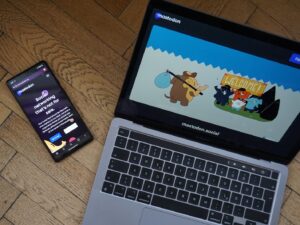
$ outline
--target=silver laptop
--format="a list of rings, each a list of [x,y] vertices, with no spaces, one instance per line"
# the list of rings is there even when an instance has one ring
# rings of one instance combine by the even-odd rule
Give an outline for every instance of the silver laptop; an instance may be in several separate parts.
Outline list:
[[[116,117],[111,124],[82,225],[189,225],[212,224],[237,225],[274,225],[278,223],[288,172],[287,165],[298,151],[300,144],[298,136],[300,129],[300,44],[294,42],[169,3],[161,1],[150,1],[115,113]]]

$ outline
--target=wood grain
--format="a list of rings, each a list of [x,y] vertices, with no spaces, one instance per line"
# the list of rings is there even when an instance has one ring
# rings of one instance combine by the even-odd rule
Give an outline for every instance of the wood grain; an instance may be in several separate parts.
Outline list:
[[[5,70],[0,66],[0,82],[5,75],[6,75],[7,71]],[[1,36],[2,36],[2,35],[1,34]]]
[[[289,197],[282,210],[282,215],[286,217],[291,223],[296,225],[300,225],[299,215],[300,197],[298,193],[292,192],[290,197]]]
[[[13,185],[9,183],[0,176],[0,219],[4,214],[14,202],[16,200],[20,193]]]
[[[5,218],[3,217],[4,218],[0,219],[0,225],[14,225],[12,223]]]
[[[17,154],[9,164],[2,172],[1,175],[26,195],[32,200],[38,204],[45,210],[53,216],[64,224],[68,225],[72,225],[79,224],[82,218],[85,206],[85,204],[62,186],[58,184],[55,180],[43,172],[36,166],[31,162],[23,156],[21,154]]]
[[[115,1],[107,0],[95,0],[95,1],[109,12],[115,17],[118,17],[125,9],[131,1],[132,0],[113,0]]]
[[[15,154],[16,152],[15,150],[1,139],[0,140],[0,171],[2,171],[2,170]]]
[[[11,112],[11,110],[4,105],[4,104],[0,102],[0,127],[1,125],[10,114]]]
[[[52,216],[45,210],[39,206],[39,205],[23,194],[22,194],[15,203],[11,209],[7,212],[6,217],[8,219],[16,225],[63,225],[59,221]]]
[[[300,178],[299,174],[300,168],[300,163],[298,161],[294,160],[289,164],[289,175],[287,184],[290,188],[298,193],[300,193]]]
[[[200,0],[198,4],[197,9],[202,11],[208,14],[215,15],[219,15],[222,11],[225,6],[228,2],[230,0]]]

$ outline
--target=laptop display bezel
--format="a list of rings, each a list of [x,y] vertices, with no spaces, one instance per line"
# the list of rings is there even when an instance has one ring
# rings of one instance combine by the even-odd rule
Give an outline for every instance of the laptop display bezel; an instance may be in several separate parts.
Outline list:
[[[148,31],[147,28],[154,9],[157,9],[191,19],[203,22],[213,26],[220,27],[235,33],[249,37],[295,51],[300,50],[300,44],[296,42],[271,34],[215,17],[164,1],[152,0],[149,3],[145,16],[128,69],[115,112],[115,116],[127,119],[140,124],[169,133],[181,136],[204,143],[254,157],[286,164],[290,162],[297,153],[300,146],[300,141],[295,138],[300,131],[300,119],[299,115],[283,137],[280,142],[275,142],[249,135],[236,131],[214,125],[201,121],[201,124],[209,126],[213,129],[218,128],[225,135],[218,137],[203,133],[195,133],[195,130],[190,130],[174,125],[174,118],[187,119],[180,115],[132,101],[128,98],[135,78],[133,74],[136,67],[137,58],[141,56],[141,48],[145,47],[144,38]],[[275,153],[287,150],[288,154],[284,155]],[[196,120],[188,118],[193,123],[200,122]],[[157,120],[157,116],[160,117],[160,121]]]

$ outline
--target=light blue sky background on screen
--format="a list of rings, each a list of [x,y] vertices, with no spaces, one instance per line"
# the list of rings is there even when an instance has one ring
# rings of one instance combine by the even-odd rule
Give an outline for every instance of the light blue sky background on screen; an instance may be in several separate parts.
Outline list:
[[[188,58],[193,61],[203,62],[207,65],[211,65],[214,67],[219,67],[223,69],[231,70],[235,73],[239,73],[250,78],[254,78],[257,80],[261,80],[282,86],[287,89],[290,88],[295,91],[300,91],[300,70],[292,67],[269,60],[249,54],[220,45],[187,35],[155,25],[153,28],[146,47],[150,47],[178,55],[180,55],[184,58]]]

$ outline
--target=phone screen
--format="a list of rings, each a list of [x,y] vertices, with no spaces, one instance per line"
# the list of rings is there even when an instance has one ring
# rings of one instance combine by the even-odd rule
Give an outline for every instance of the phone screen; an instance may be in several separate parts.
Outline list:
[[[8,81],[7,84],[44,144],[48,149],[55,161],[59,161],[69,154],[92,140],[93,138],[90,132],[84,123],[79,114],[74,107],[46,62],[41,62],[16,76]]]

